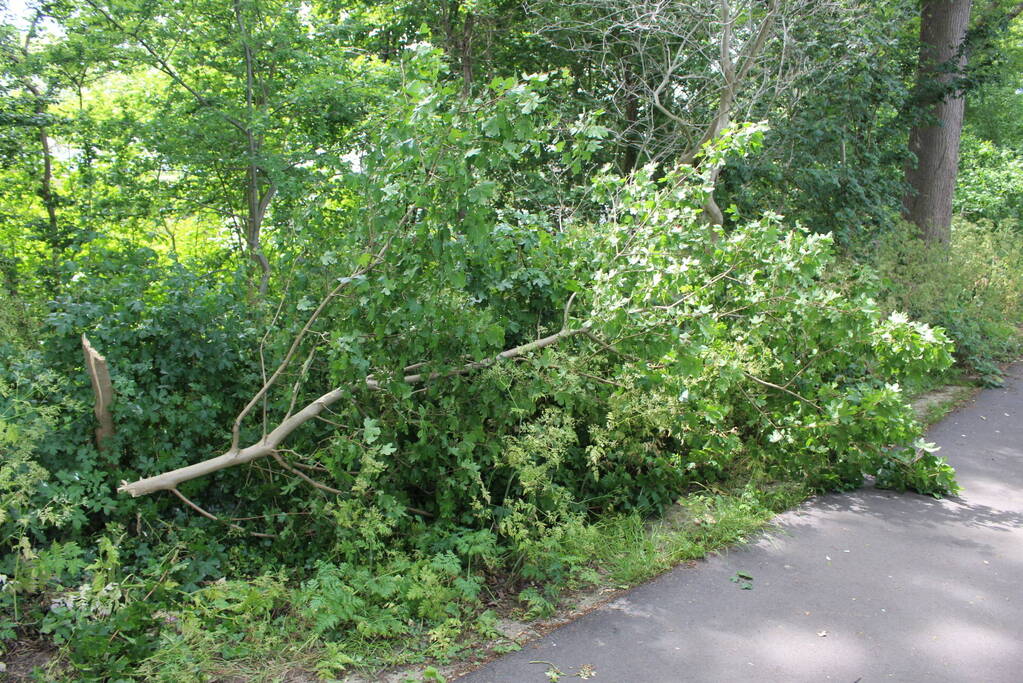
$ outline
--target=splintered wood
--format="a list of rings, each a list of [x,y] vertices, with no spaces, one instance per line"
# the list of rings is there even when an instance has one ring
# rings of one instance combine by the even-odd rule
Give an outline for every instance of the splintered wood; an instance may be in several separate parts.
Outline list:
[[[82,338],[82,344],[86,365],[90,378],[95,398],[94,413],[98,422],[95,434],[97,448],[103,449],[105,440],[114,435],[114,427],[110,407],[113,397],[113,389],[106,360],[102,355],[97,352],[83,333]]]

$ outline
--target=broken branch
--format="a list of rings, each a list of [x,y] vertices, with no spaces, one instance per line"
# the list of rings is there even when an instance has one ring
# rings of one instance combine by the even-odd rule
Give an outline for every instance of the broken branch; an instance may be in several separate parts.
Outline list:
[[[98,449],[102,450],[107,439],[114,435],[115,431],[110,406],[113,399],[113,389],[106,358],[97,352],[83,332],[81,339],[86,364],[94,394],[94,411],[98,424],[95,433],[95,441]]]
[[[350,392],[349,387],[342,386],[329,391],[307,405],[301,410],[285,419],[258,442],[241,449],[234,446],[223,454],[201,462],[130,483],[124,481],[117,491],[137,497],[162,490],[172,490],[181,498],[177,488],[181,483],[205,476],[217,471],[244,464],[275,454],[282,442],[301,425],[317,416]],[[404,376],[403,381],[408,384],[418,384],[466,374],[474,370],[488,367],[500,361],[514,358],[555,344],[567,338],[579,335],[588,335],[591,325],[588,321],[576,329],[564,329],[554,334],[504,351],[488,359],[471,363],[449,372],[433,373],[428,375],[418,374]],[[382,385],[375,379],[367,378],[364,384],[370,389],[381,389]],[[256,405],[253,400],[249,405]]]

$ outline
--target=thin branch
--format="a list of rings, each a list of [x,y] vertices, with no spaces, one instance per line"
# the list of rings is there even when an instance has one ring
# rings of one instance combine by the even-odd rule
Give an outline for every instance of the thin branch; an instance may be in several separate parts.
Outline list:
[[[629,389],[629,387],[621,383],[577,370],[573,370],[575,374],[580,376],[625,390]]]
[[[276,450],[270,453],[281,467],[318,489],[340,496],[345,496],[347,492],[336,489],[317,481],[300,471],[291,466],[281,457],[279,453]]]
[[[238,415],[232,429],[231,451],[238,451],[240,436],[240,429],[242,422],[252,409],[269,390],[287,367],[309,330],[329,304],[335,298],[351,283],[380,264],[391,243],[390,238],[377,253],[370,263],[356,270],[350,276],[340,279],[339,283],[322,299],[305,324],[293,341],[288,351],[276,370]],[[399,223],[399,227],[403,225],[414,212],[411,206]]]
[[[596,334],[590,331],[586,331],[583,335],[606,350],[625,359],[635,362],[642,362],[642,359],[623,352],[601,338]]]
[[[315,480],[291,466],[282,458],[278,452],[274,451],[271,455],[281,467],[316,488],[339,496],[345,496],[349,493],[331,487]],[[434,517],[433,513],[411,506],[404,506],[408,511],[421,516],[430,517]]]
[[[758,384],[780,391],[792,396],[800,401],[812,406],[820,412],[824,412],[823,408],[818,404],[787,388],[759,378],[747,372],[742,372],[746,377]]]
[[[188,506],[203,516],[214,521],[225,524],[232,528],[256,537],[265,538],[277,538],[277,535],[249,531],[237,524],[224,520],[202,508],[185,496],[175,487],[168,489],[173,493],[183,502]]]
[[[195,98],[199,105],[213,110],[226,122],[244,135],[249,133],[247,127],[240,121],[212,105],[210,101],[184,80],[170,64],[162,57],[156,51],[147,41],[139,36],[137,32],[130,31],[102,7],[93,0],[86,0],[86,3],[103,16],[105,20],[126,36],[133,38],[156,62],[159,69]]]
[[[404,376],[403,381],[409,384],[417,384],[429,381],[463,375],[478,369],[486,368],[502,360],[512,359],[555,344],[565,338],[581,334],[588,335],[592,323],[587,322],[577,329],[564,329],[552,335],[504,351],[490,358],[479,361],[468,363],[462,367],[445,373],[433,373],[429,375],[418,374]],[[380,386],[375,380],[372,389]]]
[[[306,376],[314,358],[317,346],[313,345],[307,358],[297,376],[293,385],[291,393],[291,401],[286,416],[290,416],[293,412],[298,396],[300,386],[303,379]]]

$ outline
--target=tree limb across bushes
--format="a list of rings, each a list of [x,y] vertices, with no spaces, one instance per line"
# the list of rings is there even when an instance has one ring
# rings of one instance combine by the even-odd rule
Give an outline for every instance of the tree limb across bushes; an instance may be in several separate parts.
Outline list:
[[[244,448],[233,447],[219,456],[191,465],[133,482],[124,481],[117,491],[137,497],[163,490],[175,492],[180,484],[222,470],[276,454],[279,447],[292,432],[350,393],[353,387],[342,386],[325,393],[294,414],[283,420],[259,441]],[[450,371],[427,374],[410,374],[403,377],[404,382],[411,385],[420,384],[469,373],[475,370],[489,367],[503,360],[515,358],[558,343],[562,340],[580,335],[591,336],[591,324],[587,322],[576,328],[565,327],[556,333],[504,351],[490,358],[470,363]],[[365,381],[365,386],[372,389],[382,389],[381,383],[369,376]]]

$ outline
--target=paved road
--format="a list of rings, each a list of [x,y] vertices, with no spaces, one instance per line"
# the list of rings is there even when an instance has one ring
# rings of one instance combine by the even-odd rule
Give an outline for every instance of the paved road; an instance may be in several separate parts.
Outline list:
[[[693,568],[678,568],[512,654],[458,680],[462,683],[547,682],[548,661],[564,673],[563,682],[591,675],[594,683],[708,681],[714,682],[881,681],[1023,682],[1023,364],[1011,367],[1006,388],[983,391],[976,400],[931,429],[929,435],[958,470],[963,497],[944,501],[871,489],[823,497],[778,518],[777,528],[749,545],[713,557]],[[745,590],[729,580],[739,570],[754,576],[752,590]]]

